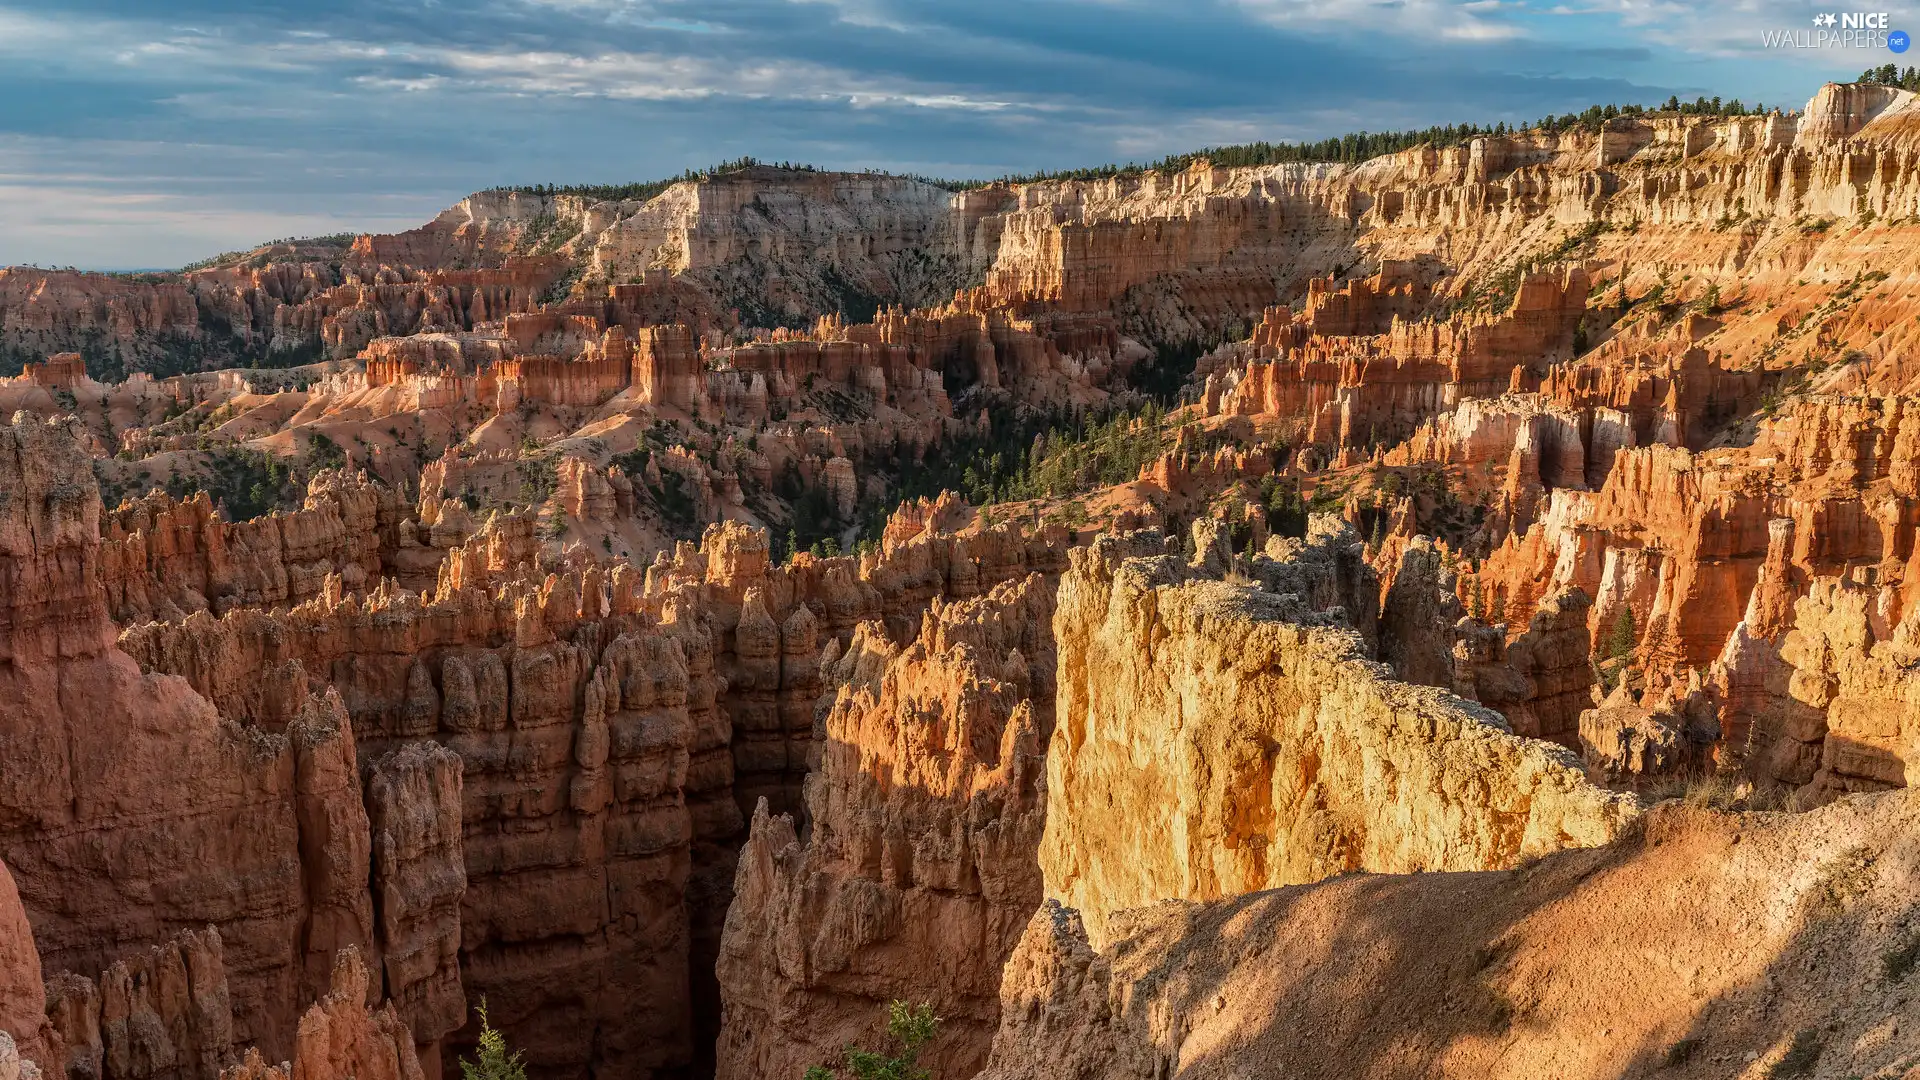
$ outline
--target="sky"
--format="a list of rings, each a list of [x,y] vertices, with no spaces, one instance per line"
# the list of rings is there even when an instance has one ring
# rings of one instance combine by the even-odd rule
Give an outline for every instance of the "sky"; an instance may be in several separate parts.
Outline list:
[[[1882,48],[1762,49],[1762,30],[1804,27],[1833,0],[474,0],[0,0],[0,264],[157,269],[282,237],[412,228],[473,190],[514,183],[610,183],[652,179],[742,156],[965,178],[1152,158],[1205,146],[1463,123],[1523,122],[1600,103],[1647,103],[1705,95],[1798,108],[1824,82],[1899,58]]]

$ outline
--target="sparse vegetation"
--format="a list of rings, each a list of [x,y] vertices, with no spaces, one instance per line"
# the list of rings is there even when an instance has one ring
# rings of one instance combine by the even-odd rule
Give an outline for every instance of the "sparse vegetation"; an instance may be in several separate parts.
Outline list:
[[[1179,173],[1203,162],[1217,167],[1260,167],[1283,164],[1356,163],[1420,146],[1447,147],[1465,144],[1475,138],[1535,132],[1597,131],[1606,121],[1621,117],[1683,115],[1723,117],[1765,114],[1764,106],[1704,97],[1688,103],[1673,97],[1660,106],[1596,104],[1579,113],[1545,116],[1529,127],[1511,126],[1506,122],[1453,124],[1391,132],[1351,132],[1322,139],[1293,142],[1259,141],[1208,147],[1164,157],[1149,163],[1108,164],[1007,174],[995,179],[951,179],[867,169],[868,174],[900,177],[959,192],[997,184],[1023,184]],[[598,200],[650,200],[677,183],[706,181],[758,167],[804,172],[820,171],[816,166],[794,162],[766,162],[749,156],[697,170],[689,169],[674,177],[644,182],[601,185],[505,185],[490,190],[545,196],[574,196]]]
[[[929,1004],[912,1005],[904,1001],[894,1001],[888,1006],[887,1047],[884,1051],[863,1050],[850,1045],[845,1048],[839,1061],[829,1065],[814,1065],[805,1072],[805,1080],[930,1080],[931,1073],[918,1065],[919,1054],[936,1034],[940,1021]],[[466,1080],[492,1080],[469,1076]]]
[[[1911,65],[1902,70],[1892,63],[1865,70],[1858,81],[1864,83],[1886,85],[1909,91],[1920,91],[1920,70]]]
[[[310,432],[307,442],[307,459],[310,468],[316,471],[323,469],[344,467],[346,463],[346,452],[340,445],[324,433]]]
[[[546,502],[557,489],[558,460],[556,456],[524,457],[516,462],[516,473],[519,484],[518,502],[527,506],[538,506]]]
[[[670,469],[662,469],[660,485],[646,485],[646,490],[664,520],[671,526],[677,527],[676,535],[684,533],[690,534],[696,522],[697,507],[693,497],[686,487],[686,481],[680,472]]]
[[[1822,868],[1814,889],[1809,892],[1809,906],[1814,915],[1831,915],[1839,913],[1870,888],[1875,877],[1873,852],[1867,845],[1854,845],[1834,858]]]
[[[223,507],[229,520],[242,521],[266,514],[278,509],[295,509],[301,504],[305,486],[292,464],[270,454],[241,447],[219,447],[205,452],[205,471],[169,476],[162,486],[176,498],[185,498],[204,490],[217,505]]]
[[[189,273],[197,270],[245,262],[256,269],[264,267],[269,261],[297,262],[310,261],[319,256],[306,256],[287,253],[266,254],[265,249],[286,246],[320,248],[331,254],[343,251],[351,246],[360,235],[351,231],[333,234],[307,237],[289,237],[272,240],[245,251],[229,251],[179,267],[178,273]],[[158,279],[161,275],[136,273],[115,276],[129,277],[135,280]]]
[[[1612,227],[1607,221],[1594,220],[1571,232],[1552,247],[1536,255],[1521,257],[1501,269],[1483,283],[1467,286],[1455,306],[1459,310],[1484,310],[1497,313],[1510,310],[1521,285],[1528,275],[1541,268],[1588,254],[1594,242]],[[1575,353],[1584,351],[1584,325],[1576,333]]]

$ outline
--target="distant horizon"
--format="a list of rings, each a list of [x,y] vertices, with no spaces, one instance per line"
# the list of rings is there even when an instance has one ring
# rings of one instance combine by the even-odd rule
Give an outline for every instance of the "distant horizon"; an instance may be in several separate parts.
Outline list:
[[[514,183],[612,183],[673,175],[744,155],[844,169],[969,179],[1156,158],[1194,148],[1467,123],[1519,125],[1591,106],[1719,96],[1798,108],[1823,81],[1847,79],[1894,56],[1888,50],[1763,48],[1763,35],[1808,24],[1809,0],[1731,0],[1712,9],[1636,0],[1315,0],[1193,0],[1176,8],[1147,0],[480,0],[461,9],[348,0],[321,9],[288,1],[169,0],[162,12],[135,0],[0,1],[0,264],[170,268],[276,236],[404,231],[473,191]]]
[[[55,272],[65,271],[111,275],[161,274],[179,273],[193,264],[226,255],[238,255],[277,243],[302,242],[337,236],[383,235],[422,227],[439,214],[469,197],[494,191],[525,191],[543,186],[558,188],[614,186],[680,182],[689,173],[704,173],[726,163],[718,163],[684,171],[678,175],[650,180],[587,184],[556,181],[504,182],[471,188],[449,199],[442,207],[398,228],[374,229],[339,229],[302,235],[285,235],[235,247],[229,247],[172,265],[118,266],[0,262],[0,269],[28,269]],[[905,173],[872,166],[825,166],[803,161],[774,161],[747,155],[757,167],[784,168],[850,175],[875,174],[932,183],[996,183],[1013,180],[1027,174],[1007,174],[987,178],[965,177],[935,177]],[[1111,167],[1118,170],[1151,168],[1153,161],[1126,161],[1077,166],[1062,166],[1062,170],[1080,169],[1097,170]],[[1807,100],[1794,104],[1755,102],[1769,112],[1798,115]],[[1821,79],[1808,94],[1807,101],[1827,83],[1850,81],[1842,79]],[[1512,134],[1532,130],[1535,121],[1511,125]],[[1500,121],[1453,121],[1454,125],[1492,126]],[[1214,146],[1178,152],[1182,154],[1201,154],[1224,147]],[[1319,138],[1332,138],[1368,132],[1364,130],[1331,133]],[[1610,104],[1658,108],[1645,102],[1615,102]],[[1732,103],[1740,99],[1717,95],[1713,99]],[[1297,145],[1314,139],[1282,140]],[[1386,135],[1400,132],[1377,131],[1372,134]],[[1707,95],[1696,95],[1689,105]]]

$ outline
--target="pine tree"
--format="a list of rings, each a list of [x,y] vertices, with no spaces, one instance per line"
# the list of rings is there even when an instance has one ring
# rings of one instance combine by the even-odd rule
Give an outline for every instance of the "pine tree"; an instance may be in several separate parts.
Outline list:
[[[1607,651],[1609,656],[1616,659],[1628,657],[1633,653],[1636,642],[1635,626],[1631,609],[1623,606],[1619,616],[1607,639]]]
[[[459,1059],[463,1080],[527,1080],[521,1051],[509,1052],[503,1034],[489,1025],[484,998],[476,1010],[482,1026],[478,1047],[477,1060]]]

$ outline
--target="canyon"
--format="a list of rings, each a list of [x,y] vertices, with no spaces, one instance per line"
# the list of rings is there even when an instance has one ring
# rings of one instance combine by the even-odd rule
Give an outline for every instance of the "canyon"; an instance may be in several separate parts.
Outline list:
[[[926,1005],[939,1020],[918,1061],[936,1077],[1904,1075],[1920,1058],[1900,1019],[1915,959],[1911,773],[1920,767],[1920,365],[1920,98],[1865,82],[1827,85],[1796,113],[1642,113],[1413,147],[1357,163],[1287,163],[966,185],[745,163],[630,196],[480,191],[411,232],[279,243],[171,274],[0,270],[0,442],[0,1080],[429,1080],[460,1075],[487,1023],[540,1079],[849,1076],[858,1047],[885,1047],[891,1005]]]

